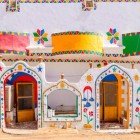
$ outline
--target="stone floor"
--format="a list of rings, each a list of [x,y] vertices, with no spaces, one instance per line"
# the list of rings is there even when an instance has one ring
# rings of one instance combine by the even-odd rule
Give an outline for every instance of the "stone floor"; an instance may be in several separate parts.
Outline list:
[[[108,122],[110,123],[107,122],[105,123],[101,123],[101,124],[100,128],[104,130],[105,129],[124,129],[124,126],[121,124],[117,122],[110,122],[112,123]]]
[[[34,130],[37,129],[37,121],[33,121],[31,122],[26,122],[14,123],[10,123],[6,125],[7,128],[16,129],[30,129]]]

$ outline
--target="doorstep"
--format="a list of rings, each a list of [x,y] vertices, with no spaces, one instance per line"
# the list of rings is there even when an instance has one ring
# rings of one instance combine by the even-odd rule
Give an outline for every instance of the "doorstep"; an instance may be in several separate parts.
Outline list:
[[[115,134],[127,134],[134,133],[136,131],[133,129],[108,129],[104,130],[100,130],[96,132],[100,133],[104,133]]]

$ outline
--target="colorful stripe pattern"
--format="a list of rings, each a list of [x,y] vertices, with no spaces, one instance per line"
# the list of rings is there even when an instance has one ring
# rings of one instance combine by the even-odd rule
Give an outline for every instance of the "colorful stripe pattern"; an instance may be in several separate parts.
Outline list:
[[[15,35],[26,36],[30,36],[30,34],[29,33],[25,33],[13,32],[8,32],[0,31],[0,35],[4,35],[8,34],[11,35]]]
[[[93,32],[86,32],[72,31],[67,31],[67,32],[53,33],[52,36],[65,35],[97,35],[100,36],[98,35],[103,36],[101,34]]]
[[[83,0],[19,0],[20,3],[78,3],[83,2]],[[140,2],[140,0],[95,0],[95,2]],[[6,3],[9,1],[7,0],[0,0],[0,3]]]
[[[103,62],[107,60],[97,60],[87,59],[89,60],[81,59],[43,59],[43,62],[84,62],[89,63],[87,62],[101,63],[105,63]],[[120,63],[125,64],[123,63],[129,64],[133,64],[131,63],[136,64],[140,64],[140,61],[130,61],[116,60],[108,60],[107,63]],[[39,60],[38,59],[30,58],[29,59],[23,58],[25,59],[21,59],[25,62],[39,62]],[[17,58],[13,59],[14,58],[10,59],[2,59],[3,62],[15,62],[20,60],[22,60]]]

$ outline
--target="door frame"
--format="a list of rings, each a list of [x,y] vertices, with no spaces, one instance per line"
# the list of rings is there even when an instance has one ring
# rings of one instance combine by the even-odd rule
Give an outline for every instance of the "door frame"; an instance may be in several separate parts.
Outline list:
[[[17,122],[18,120],[18,107],[19,109],[18,104],[18,85],[21,84],[26,85],[27,84],[31,84],[32,86],[32,109],[26,109],[26,111],[33,110],[34,114],[34,120],[35,118],[35,111],[34,102],[35,104],[34,99],[34,84],[31,82],[17,82],[16,85],[16,95],[17,107],[16,105],[17,109],[16,107],[17,117]],[[23,111],[22,109],[21,113]]]
[[[117,65],[113,64],[112,65],[100,73],[97,77],[95,81],[95,130],[100,130],[100,93],[99,95],[100,89],[99,91],[100,87],[100,83],[104,77],[105,78],[108,75],[113,74],[117,74],[122,76],[127,80],[128,84],[128,111],[127,109],[128,113],[128,124],[127,122],[128,128],[132,128],[133,124],[133,103],[132,105],[133,99],[133,81],[131,77],[127,72]]]
[[[118,106],[119,108],[118,99],[119,101],[118,97],[119,99],[118,92],[118,81],[105,82],[101,81],[100,84],[102,84],[102,93],[103,91],[102,95],[102,107],[99,108],[102,109],[102,114],[103,120],[100,120],[101,123],[101,121],[106,122],[114,122],[112,121],[106,121],[105,118],[105,93],[106,95],[105,91],[104,93],[105,89],[104,87],[106,83],[110,84],[111,85],[116,85],[117,87],[117,101],[116,105],[117,109],[117,117],[116,115],[117,119],[118,122]],[[110,107],[112,107],[111,105]],[[100,86],[100,88],[101,88],[101,87]],[[101,90],[100,89],[100,91],[101,91]],[[101,93],[100,92],[100,94],[101,94]],[[101,103],[101,100],[100,101]],[[109,107],[109,106],[108,105],[108,107]],[[100,113],[101,113],[101,112],[100,111]],[[105,84],[104,84],[104,83],[105,83]]]

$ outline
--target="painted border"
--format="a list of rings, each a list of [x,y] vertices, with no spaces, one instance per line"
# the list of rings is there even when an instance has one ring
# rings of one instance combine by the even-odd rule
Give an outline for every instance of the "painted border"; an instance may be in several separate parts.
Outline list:
[[[119,74],[123,76],[128,81],[129,85],[129,100],[130,98],[129,107],[129,128],[132,128],[133,124],[133,82],[131,78],[127,72],[126,72],[118,66],[116,65],[112,65],[101,73],[100,74],[96,79],[95,84],[95,98],[96,96],[95,103],[95,130],[100,130],[100,99],[99,95],[100,97],[99,90],[99,85],[103,78],[107,76],[107,75],[114,74]]]
[[[43,1],[39,0],[19,0],[20,3],[79,3],[84,1],[82,0],[41,0]],[[131,2],[140,2],[140,0],[95,0],[95,2],[105,2],[103,3],[108,2],[128,2],[126,3]],[[0,3],[5,3],[9,0],[0,0]]]
[[[25,36],[30,36],[30,34],[29,33],[25,33],[15,32],[10,32],[0,31],[0,35],[8,35],[6,34],[12,35]]]
[[[4,72],[1,76],[0,79],[1,82],[0,83],[1,99],[1,128],[5,128],[6,127],[5,124],[5,114],[4,105],[5,107],[4,99],[5,101],[4,92],[4,82],[7,77],[14,73],[21,72],[27,73],[27,74],[32,76],[35,80],[36,78],[37,86],[37,90],[38,98],[37,96],[38,102],[38,115],[37,113],[38,117],[38,128],[41,128],[42,126],[42,104],[41,106],[42,102],[41,104],[42,94],[42,81],[38,74],[33,70],[30,68],[25,64],[23,63],[25,62],[18,62],[18,63],[11,67],[10,67],[5,71]],[[22,70],[18,70],[18,66],[21,65],[23,67]]]
[[[104,59],[102,60],[97,60],[87,59],[89,60],[81,59],[43,59],[43,62],[82,62],[89,63],[90,62],[101,63],[107,60]],[[136,61],[132,60],[134,61],[122,60],[118,61],[120,60],[109,60],[106,62],[111,63],[121,63],[126,64],[124,63],[129,64],[140,64],[140,61]],[[16,62],[21,60],[21,59],[16,58],[14,59],[2,59],[2,62]],[[23,58],[22,61],[27,62],[39,62],[39,60],[37,59],[32,58],[28,59],[25,58],[24,60]]]
[[[44,111],[44,115],[43,113],[44,119],[45,122],[49,122],[56,121],[56,122],[63,121],[81,121],[82,119],[82,95],[81,93],[77,88],[63,80],[59,81],[58,83],[54,84],[45,90],[44,89],[43,96],[43,101],[44,105],[43,103],[42,107]],[[74,117],[61,117],[57,116],[59,117],[55,116],[57,117],[48,118],[47,113],[47,101],[48,97],[46,97],[54,91],[58,90],[60,89],[65,89],[70,91],[74,93],[78,96],[78,116]],[[61,88],[61,84],[63,83],[64,84],[64,88]]]
[[[53,33],[52,36],[66,35],[94,35],[103,36],[99,33],[93,32],[87,32],[73,31],[69,31],[65,32]]]
[[[136,35],[140,34],[140,32],[132,32],[130,33],[122,34],[122,36],[129,36]]]

